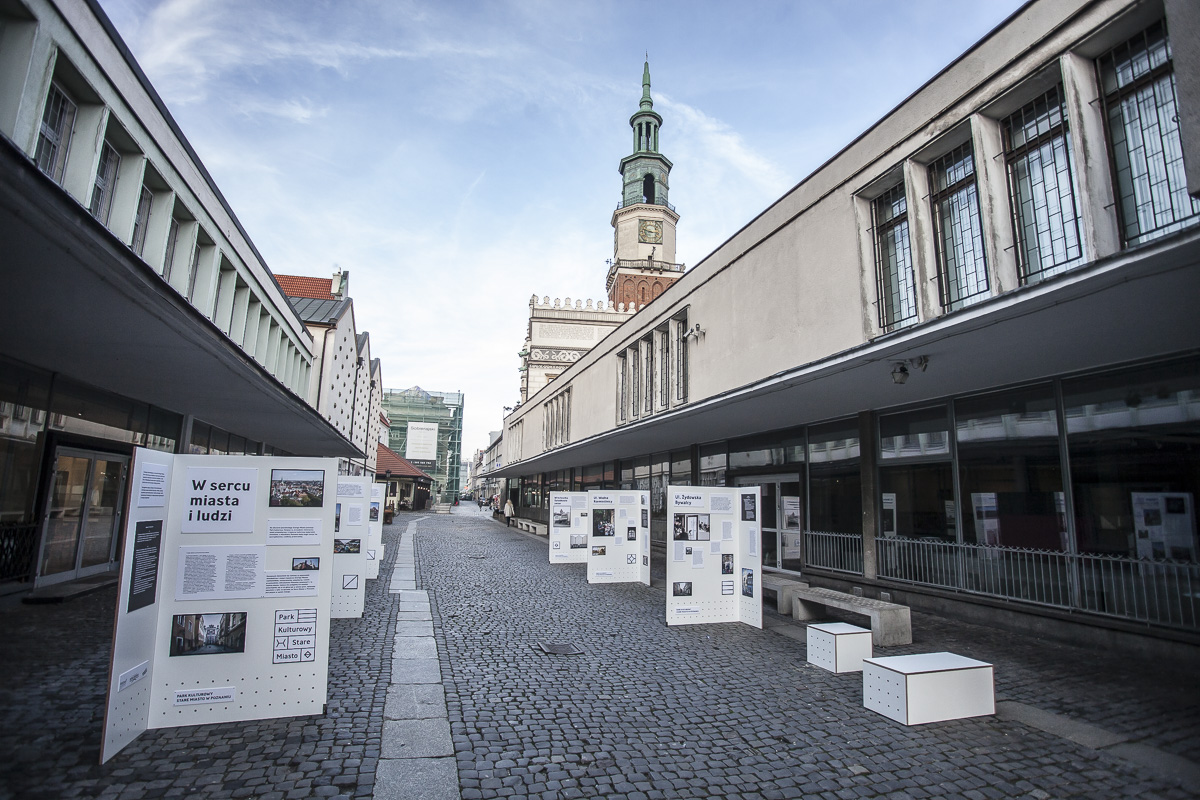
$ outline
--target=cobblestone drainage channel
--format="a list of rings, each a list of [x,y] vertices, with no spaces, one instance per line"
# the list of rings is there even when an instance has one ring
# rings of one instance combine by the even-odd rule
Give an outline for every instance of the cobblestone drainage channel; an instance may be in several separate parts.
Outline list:
[[[574,645],[569,643],[538,642],[538,646],[547,654],[552,655],[578,655],[583,654],[583,651]]]

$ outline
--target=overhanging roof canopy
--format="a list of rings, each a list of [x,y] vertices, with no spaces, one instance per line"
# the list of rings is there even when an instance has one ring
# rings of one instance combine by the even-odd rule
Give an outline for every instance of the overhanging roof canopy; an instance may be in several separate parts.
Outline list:
[[[0,280],[0,319],[4,319],[0,351],[7,356],[129,398],[181,413],[299,455],[360,458],[364,455],[311,407],[238,347],[75,201],[40,172],[9,140],[0,137]]]
[[[948,397],[1161,356],[1200,351],[1200,314],[1195,310],[1200,293],[1200,231],[1192,230],[992,299],[978,305],[727,392],[605,432],[489,473],[487,477],[513,477],[632,457],[837,418],[862,411],[939,401]],[[927,371],[913,369],[906,383],[897,385],[890,376],[895,362],[927,356]]]

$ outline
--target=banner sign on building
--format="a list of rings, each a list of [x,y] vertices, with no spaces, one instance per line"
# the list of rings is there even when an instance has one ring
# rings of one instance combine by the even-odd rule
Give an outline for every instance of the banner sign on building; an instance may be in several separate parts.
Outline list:
[[[421,469],[430,469],[436,466],[439,423],[409,422],[407,425],[407,431],[405,453],[405,458]]]

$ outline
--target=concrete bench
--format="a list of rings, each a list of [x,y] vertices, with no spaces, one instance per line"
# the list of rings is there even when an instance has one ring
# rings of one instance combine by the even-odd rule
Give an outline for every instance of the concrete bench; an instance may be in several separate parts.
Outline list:
[[[763,592],[775,592],[777,611],[781,614],[792,614],[794,589],[798,587],[808,588],[809,584],[796,578],[770,573],[764,573],[761,580]]]
[[[513,522],[518,529],[541,536],[548,536],[548,526],[526,519],[514,517]]]
[[[825,608],[830,607],[870,617],[873,645],[883,647],[912,643],[910,608],[883,601],[851,595],[829,589],[806,587],[788,587],[792,597],[792,614],[794,619],[803,621],[822,617]]]

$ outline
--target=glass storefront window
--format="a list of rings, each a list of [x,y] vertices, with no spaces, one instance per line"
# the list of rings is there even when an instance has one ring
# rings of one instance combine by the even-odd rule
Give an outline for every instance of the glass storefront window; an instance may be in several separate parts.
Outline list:
[[[211,427],[205,423],[198,420],[193,420],[190,443],[190,453],[199,455],[208,454],[208,444],[211,431]]]
[[[700,448],[700,460],[699,477],[701,486],[725,486],[727,459],[725,444],[721,443],[714,445],[705,445]]]
[[[951,463],[947,461],[942,463],[922,463],[886,466],[880,468],[880,486],[881,496],[879,534],[887,538],[900,537],[954,542],[956,538],[956,506],[954,501],[953,470]]]
[[[859,469],[860,443],[857,419],[812,426],[809,430],[809,499],[810,529],[816,531],[847,533],[861,533],[862,518],[861,478]]]
[[[604,466],[599,464],[585,466],[582,471],[582,476],[579,487],[579,491],[586,491],[590,489],[598,489],[602,487],[604,476]]]
[[[958,453],[963,542],[1047,550],[1068,549],[1065,503],[1059,449],[1056,404],[1052,385],[1036,387],[955,401],[955,429]]]
[[[109,441],[144,445],[150,406],[63,378],[59,378],[55,383],[53,395],[50,422],[51,429]]]
[[[672,485],[691,485],[692,481],[692,462],[690,450],[682,450],[672,452],[670,458],[670,481]]]
[[[34,517],[33,509],[37,482],[38,438],[44,432],[49,391],[49,376],[0,360],[0,523],[30,523]]]
[[[729,469],[742,469],[775,466],[800,463],[804,462],[804,432],[791,431],[760,435],[729,441]]]
[[[907,458],[949,456],[949,427],[945,405],[931,408],[879,416],[880,456],[882,461]]]
[[[1078,547],[1081,552],[1110,554],[1141,558],[1198,561],[1198,551],[1195,499],[1200,486],[1200,360],[1062,382]]]

